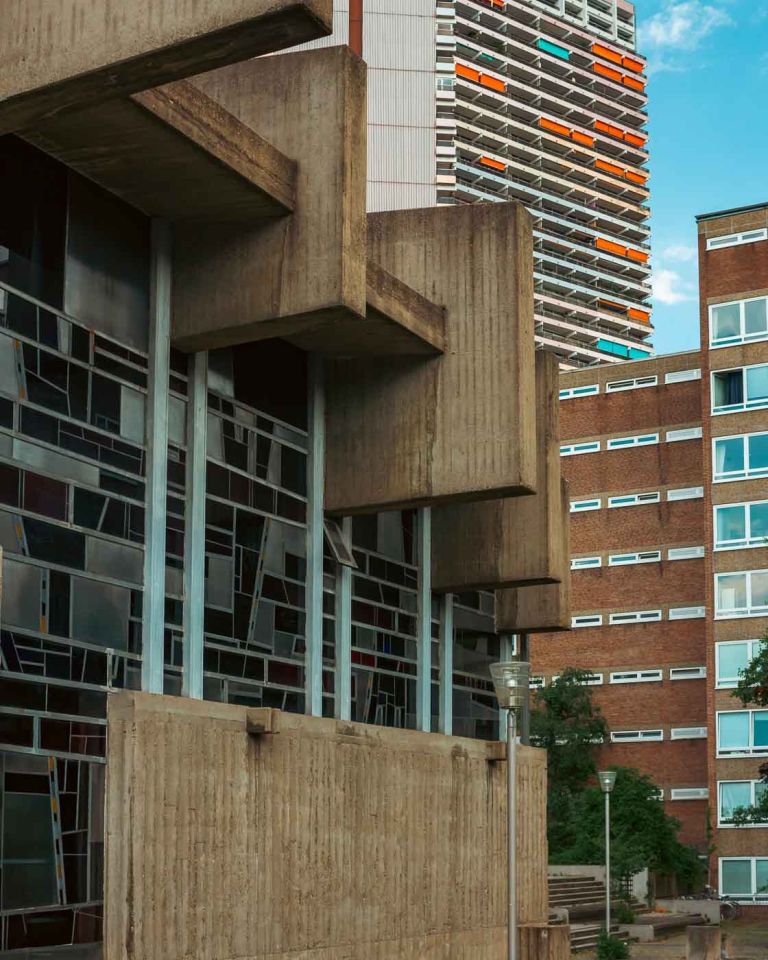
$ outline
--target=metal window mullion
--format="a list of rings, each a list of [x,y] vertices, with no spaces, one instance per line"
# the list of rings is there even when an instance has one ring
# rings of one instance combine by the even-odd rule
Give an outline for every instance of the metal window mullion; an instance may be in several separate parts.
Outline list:
[[[336,577],[335,614],[335,648],[336,666],[334,715],[338,720],[351,720],[351,637],[352,633],[351,614],[352,582],[352,568],[345,564],[339,564]],[[347,543],[352,543],[352,518],[346,517],[341,521],[342,533]]]
[[[445,735],[452,735],[453,729],[453,655],[454,625],[453,594],[448,593],[441,598],[440,622],[440,672],[439,717],[439,732]]]
[[[205,522],[206,488],[207,414],[207,385],[208,353],[201,350],[189,359],[189,399],[187,409],[187,475],[184,562],[183,654],[182,696],[203,699],[204,604],[205,586]]]
[[[427,732],[431,731],[431,537],[431,508],[425,507],[417,510],[417,553],[418,557],[417,588],[417,664],[416,687],[416,729]]]
[[[152,220],[151,231],[150,303],[150,342],[146,431],[147,461],[143,617],[142,690],[152,693],[163,693],[165,570],[165,550],[167,511],[168,402],[170,362],[171,250],[171,227],[166,221]]]
[[[305,655],[305,713],[311,716],[322,716],[322,656],[323,634],[323,581],[324,511],[323,507],[325,446],[325,405],[323,360],[318,354],[309,355],[309,441],[307,463],[308,480],[307,499],[307,550],[305,604],[306,608],[305,623],[306,650]]]

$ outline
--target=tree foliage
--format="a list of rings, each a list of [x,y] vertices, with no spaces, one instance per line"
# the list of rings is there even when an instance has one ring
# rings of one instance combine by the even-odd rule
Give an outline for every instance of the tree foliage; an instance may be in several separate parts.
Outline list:
[[[591,675],[588,671],[569,669],[547,687],[538,691],[531,717],[531,741],[548,750],[548,834],[550,861],[559,864],[604,863],[604,795],[595,781],[597,752],[609,733],[605,719],[593,702],[591,688],[585,683]],[[678,842],[679,822],[665,814],[656,786],[649,777],[629,768],[615,768],[617,776],[612,798],[611,836],[613,873],[616,878],[627,878],[645,868],[673,873],[686,885],[697,883],[701,870],[696,852]]]

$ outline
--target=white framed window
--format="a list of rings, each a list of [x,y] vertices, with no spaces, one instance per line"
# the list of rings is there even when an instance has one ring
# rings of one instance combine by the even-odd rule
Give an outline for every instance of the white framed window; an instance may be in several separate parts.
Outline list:
[[[689,607],[670,608],[668,612],[668,620],[678,620],[702,618],[705,616],[705,606],[687,606]]]
[[[768,337],[768,297],[760,297],[712,305],[709,310],[710,346],[715,348],[735,344],[762,340]]]
[[[626,565],[631,565],[644,563],[661,562],[661,551],[656,551],[648,551],[635,553],[617,554],[609,555],[608,561],[609,566]]]
[[[616,684],[644,683],[653,682],[662,682],[663,678],[663,671],[659,669],[651,670],[623,671],[610,673],[610,684]]]
[[[648,730],[637,730],[611,731],[611,742],[628,742],[663,741],[664,737],[662,729],[652,729]]]
[[[768,753],[768,709],[758,710],[743,709],[732,711],[717,711],[717,755],[721,757],[739,755],[745,756]]]
[[[701,368],[694,368],[689,370],[673,371],[665,374],[665,384],[670,384],[697,380],[701,379]]]
[[[715,617],[721,619],[765,615],[768,611],[768,570],[754,570],[745,572],[721,573],[715,575]]]
[[[763,903],[768,901],[768,857],[720,857],[719,862],[719,892],[721,896],[728,896],[738,900]]]
[[[600,556],[595,556],[591,557],[571,558],[570,568],[573,570],[599,568],[602,564],[602,560]]]
[[[768,500],[719,505],[714,508],[715,550],[723,550],[768,546]]]
[[[667,491],[667,500],[672,502],[685,500],[702,498],[704,494],[703,487],[690,487],[688,488],[680,488]]]
[[[660,500],[660,492],[643,493],[615,496],[608,498],[608,508],[615,508],[642,505],[652,503],[658,503]]]
[[[758,638],[745,640],[716,642],[716,688],[721,689],[734,688],[738,683],[741,671],[745,671],[749,664],[759,654],[761,642]]]
[[[685,667],[674,667],[669,669],[669,676],[670,680],[684,680],[701,679],[706,678],[706,666],[687,666]]]
[[[601,614],[596,614],[592,615],[586,615],[572,616],[571,623],[572,628],[593,627],[602,626],[603,618]]]
[[[670,792],[670,801],[699,800],[704,800],[708,799],[708,787],[687,787],[685,788],[672,788]]]
[[[748,366],[725,370],[720,370],[712,372],[712,414],[724,414],[768,407],[768,364],[756,364]]]
[[[580,685],[585,686],[590,686],[603,685],[604,679],[602,673],[591,673],[582,680],[580,681]],[[551,678],[553,682],[559,679],[560,675],[556,675]]]
[[[643,446],[658,444],[659,440],[659,434],[655,433],[608,439],[606,449],[610,450],[630,447]]]
[[[591,499],[575,500],[570,501],[570,511],[571,513],[592,511],[601,509],[602,505],[602,501],[601,498],[589,498]]]
[[[559,400],[564,400],[599,394],[599,384],[592,384],[590,385],[561,389],[559,392]]]
[[[645,611],[634,611],[609,614],[609,625],[631,624],[642,622],[654,622],[662,620],[661,610],[647,610]]]
[[[656,376],[648,376],[646,377],[622,380],[606,383],[606,393],[653,387],[657,386],[658,380]]]
[[[699,726],[697,727],[684,727],[672,728],[670,734],[671,740],[692,739],[707,739],[707,726]]]
[[[601,447],[600,441],[591,441],[587,442],[582,442],[573,444],[561,445],[560,450],[561,457],[592,453],[600,451]]]
[[[685,441],[695,439],[700,439],[702,436],[702,427],[697,427],[684,428],[667,431],[665,435],[666,442],[674,442]]]
[[[739,233],[711,238],[707,239],[706,248],[709,252],[709,250],[755,242],[762,240],[768,239],[768,229],[762,228]]]
[[[755,806],[760,801],[768,789],[768,785],[760,781],[744,780],[737,781],[718,781],[718,826],[733,826],[733,815],[737,809]]]
[[[539,689],[545,687],[545,678],[542,676],[531,676],[529,679],[529,689]]]
[[[713,482],[723,482],[755,478],[768,476],[768,432],[764,432],[718,438],[713,440]]]
[[[667,559],[670,561],[695,559],[704,557],[706,549],[702,546],[693,546],[687,547],[669,548],[667,552]]]

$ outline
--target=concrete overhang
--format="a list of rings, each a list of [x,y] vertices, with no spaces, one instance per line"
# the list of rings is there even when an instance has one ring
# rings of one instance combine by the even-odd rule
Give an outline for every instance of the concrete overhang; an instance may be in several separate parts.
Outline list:
[[[432,586],[437,593],[555,583],[560,581],[569,568],[567,514],[563,515],[559,446],[559,365],[555,355],[539,350],[536,355],[536,428],[537,474],[535,495],[434,507],[432,518]]]
[[[182,81],[47,120],[25,135],[26,140],[146,214],[179,222],[206,220],[252,222],[286,215],[294,209],[296,188],[296,163],[191,83]]]
[[[0,134],[30,130],[44,119],[97,104],[329,35],[332,29],[333,0],[130,0],[6,0],[3,5],[3,29],[0,33]]]

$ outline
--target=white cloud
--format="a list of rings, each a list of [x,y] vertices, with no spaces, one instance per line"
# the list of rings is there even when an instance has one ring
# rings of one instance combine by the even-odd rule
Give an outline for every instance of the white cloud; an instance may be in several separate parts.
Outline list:
[[[730,16],[722,9],[717,6],[697,0],[683,0],[679,2],[668,0],[664,8],[640,25],[638,45],[640,49],[646,48],[680,50],[695,50],[703,39],[716,29],[733,23]]]
[[[694,300],[694,284],[685,280],[675,271],[667,269],[660,269],[652,275],[652,288],[654,301],[666,305],[673,305]]]
[[[672,244],[663,249],[661,256],[664,260],[668,260],[676,262],[689,262],[695,260],[697,256],[697,251],[695,247],[683,244]]]

